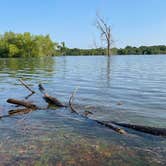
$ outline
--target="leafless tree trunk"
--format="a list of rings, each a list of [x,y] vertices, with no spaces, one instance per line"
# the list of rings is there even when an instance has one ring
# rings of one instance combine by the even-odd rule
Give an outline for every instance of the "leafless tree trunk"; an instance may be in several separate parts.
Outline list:
[[[111,32],[111,26],[107,24],[105,20],[101,16],[97,14],[96,17],[96,26],[100,32],[101,39],[105,41],[107,46],[107,55],[110,56],[111,54],[111,45],[113,41],[112,39]]]

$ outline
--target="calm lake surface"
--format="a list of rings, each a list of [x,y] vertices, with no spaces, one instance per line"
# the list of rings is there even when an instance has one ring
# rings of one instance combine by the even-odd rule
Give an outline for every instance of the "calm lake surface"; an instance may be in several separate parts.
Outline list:
[[[7,115],[9,110],[17,108],[5,102],[9,98],[24,99],[29,93],[17,80],[22,77],[37,93],[28,99],[43,108],[47,108],[47,105],[42,98],[42,96],[38,90],[38,84],[42,83],[50,95],[55,96],[62,101],[67,104],[70,96],[76,87],[79,87],[74,102],[75,108],[82,114],[85,110],[90,111],[94,114],[88,116],[90,120],[74,114],[67,108],[58,108],[50,107],[46,110],[40,110],[34,111],[28,114],[12,116],[8,118],[2,118],[0,121],[0,165],[27,165],[72,166],[99,166],[103,165],[113,166],[117,165],[121,166],[146,165],[166,165],[166,138],[153,136],[148,134],[138,132],[127,129],[128,135],[120,135],[113,131],[96,123],[92,119],[96,119],[108,121],[111,120],[128,123],[166,128],[166,56],[162,55],[156,56],[114,56],[110,58],[102,56],[89,57],[82,56],[46,58],[12,59],[0,59],[0,115]]]

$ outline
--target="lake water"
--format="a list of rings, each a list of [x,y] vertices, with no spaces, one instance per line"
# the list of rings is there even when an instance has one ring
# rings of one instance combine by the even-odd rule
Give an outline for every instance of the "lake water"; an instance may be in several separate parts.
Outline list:
[[[128,135],[121,135],[109,129],[94,122],[93,119],[122,122],[143,125],[166,128],[166,56],[162,55],[157,56],[114,56],[110,58],[102,56],[87,57],[79,56],[80,57],[73,56],[48,58],[10,59],[0,59],[0,115],[7,115],[9,110],[14,109],[16,107],[5,102],[9,98],[23,99],[30,93],[17,80],[22,77],[37,93],[28,99],[43,108],[47,108],[47,105],[42,98],[42,96],[38,90],[38,84],[42,83],[50,95],[55,96],[63,102],[67,104],[70,97],[75,88],[79,87],[74,100],[74,105],[81,115],[85,110],[93,112],[88,119],[72,113],[69,108],[55,108],[51,107],[46,110],[39,110],[23,115],[17,115],[0,119],[0,165],[24,165],[75,166],[80,166],[84,165],[89,166],[112,166],[117,165],[121,166],[146,165],[166,165],[166,138],[154,136],[127,129]]]

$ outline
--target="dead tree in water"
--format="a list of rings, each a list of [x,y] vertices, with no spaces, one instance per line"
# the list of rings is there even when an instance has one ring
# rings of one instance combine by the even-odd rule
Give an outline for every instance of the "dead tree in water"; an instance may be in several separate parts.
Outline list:
[[[107,46],[107,55],[110,56],[111,54],[111,45],[113,41],[112,39],[111,30],[111,26],[107,24],[105,20],[101,16],[97,14],[96,17],[96,25],[97,29],[101,32],[100,33],[101,40],[105,41]]]

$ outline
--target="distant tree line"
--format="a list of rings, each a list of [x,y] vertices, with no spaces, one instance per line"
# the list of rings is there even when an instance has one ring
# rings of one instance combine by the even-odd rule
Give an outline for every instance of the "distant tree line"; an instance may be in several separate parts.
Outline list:
[[[121,49],[116,49],[116,50],[115,54],[122,55],[144,55],[159,54],[166,54],[166,46],[164,45],[160,45],[156,46],[146,46],[134,47],[128,46],[122,49],[120,48]]]
[[[0,35],[0,57],[37,57],[48,56],[69,55],[106,55],[107,53],[107,48],[82,49],[76,48],[67,48],[64,42],[60,43],[54,42],[51,39],[49,35],[33,35],[28,32],[22,33],[24,34],[11,32],[7,32],[2,35]],[[124,48],[112,48],[111,50],[111,54],[114,55],[142,55],[147,54],[145,55],[158,54],[166,54],[166,46],[164,45],[160,45],[156,46],[148,46],[134,47],[128,46]]]
[[[150,55],[155,54],[153,55],[160,54],[166,54],[166,46],[164,45],[160,45],[156,46],[148,46],[134,47],[128,46],[124,48],[112,48],[111,50],[111,54],[114,55]],[[72,49],[66,49],[66,55],[106,55],[107,53],[107,49],[102,48],[90,49],[82,49],[74,48]]]

